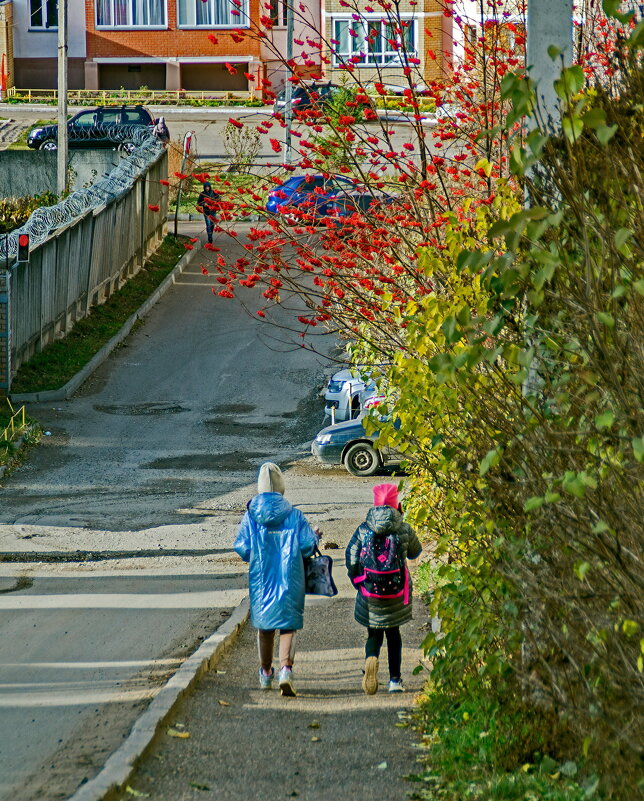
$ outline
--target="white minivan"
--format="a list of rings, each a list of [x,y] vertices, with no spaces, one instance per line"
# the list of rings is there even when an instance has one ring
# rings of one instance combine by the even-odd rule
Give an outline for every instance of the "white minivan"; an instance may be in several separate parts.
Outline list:
[[[377,397],[376,383],[369,379],[364,379],[356,368],[348,368],[335,373],[329,380],[324,396],[326,402],[325,409],[325,415],[331,418],[332,422],[336,423],[357,418],[364,409],[372,405]]]

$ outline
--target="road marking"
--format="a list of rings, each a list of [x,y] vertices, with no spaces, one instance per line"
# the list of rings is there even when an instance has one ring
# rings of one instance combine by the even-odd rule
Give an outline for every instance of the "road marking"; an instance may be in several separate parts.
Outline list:
[[[112,594],[80,594],[8,596],[0,598],[0,610],[59,609],[195,609],[232,607],[238,605],[247,592],[244,588],[218,591],[185,593],[141,594],[130,593]]]
[[[23,708],[73,706],[119,702],[128,703],[153,698],[158,692],[158,688],[154,688],[131,690],[93,690],[94,680],[87,682],[87,691],[79,684],[74,688],[67,691],[55,692],[49,686],[33,692],[0,695],[0,708]]]
[[[164,659],[136,660],[111,661],[73,662],[36,662],[0,663],[0,670],[11,668],[23,668],[34,669],[38,668],[47,669],[101,669],[114,667],[117,668],[128,668],[132,667],[139,668],[162,666],[178,666],[184,660],[177,658],[168,658]]]

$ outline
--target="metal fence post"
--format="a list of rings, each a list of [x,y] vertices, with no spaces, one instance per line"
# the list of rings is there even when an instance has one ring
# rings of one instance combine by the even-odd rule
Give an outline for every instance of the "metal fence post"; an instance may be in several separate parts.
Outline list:
[[[8,395],[11,388],[12,369],[11,360],[11,350],[12,346],[11,337],[11,274],[9,270],[0,270],[0,395]]]

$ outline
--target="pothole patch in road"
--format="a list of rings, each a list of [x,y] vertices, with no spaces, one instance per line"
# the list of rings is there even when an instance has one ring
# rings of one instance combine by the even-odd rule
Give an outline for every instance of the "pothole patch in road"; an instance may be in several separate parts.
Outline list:
[[[240,403],[238,404],[219,404],[212,407],[208,412],[212,414],[244,414],[249,413],[255,410],[257,406],[244,403]]]
[[[27,589],[29,589],[33,584],[33,579],[29,577],[25,576],[21,576],[16,579],[12,586],[6,587],[0,586],[0,594],[5,594]]]
[[[141,469],[151,469],[206,470],[236,472],[241,472],[255,468],[257,460],[269,458],[271,454],[256,452],[230,452],[218,454],[188,454],[180,456],[166,457],[161,457],[145,464],[141,465]]]
[[[186,407],[177,404],[158,402],[149,402],[151,403],[130,404],[95,405],[94,410],[108,414],[127,416],[156,416],[161,415],[176,414],[190,410]]]
[[[239,421],[227,418],[214,418],[203,421],[215,434],[224,435],[244,436],[252,434],[275,435],[279,435],[284,432],[284,428],[283,424],[277,422],[273,423],[254,423]]]

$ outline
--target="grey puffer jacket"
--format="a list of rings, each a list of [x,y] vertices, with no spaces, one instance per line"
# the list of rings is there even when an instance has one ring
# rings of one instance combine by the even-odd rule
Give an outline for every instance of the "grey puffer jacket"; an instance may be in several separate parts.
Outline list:
[[[412,528],[404,522],[399,511],[389,506],[378,506],[370,509],[364,522],[357,528],[348,545],[345,554],[346,566],[351,582],[363,572],[360,563],[360,554],[368,534],[371,530],[378,535],[396,534],[399,539],[403,558],[416,559],[422,551],[422,546]],[[403,598],[387,599],[365,598],[359,590],[357,594],[354,615],[357,622],[366,627],[380,629],[399,626],[412,619],[411,584],[410,578],[409,603],[405,604]]]

